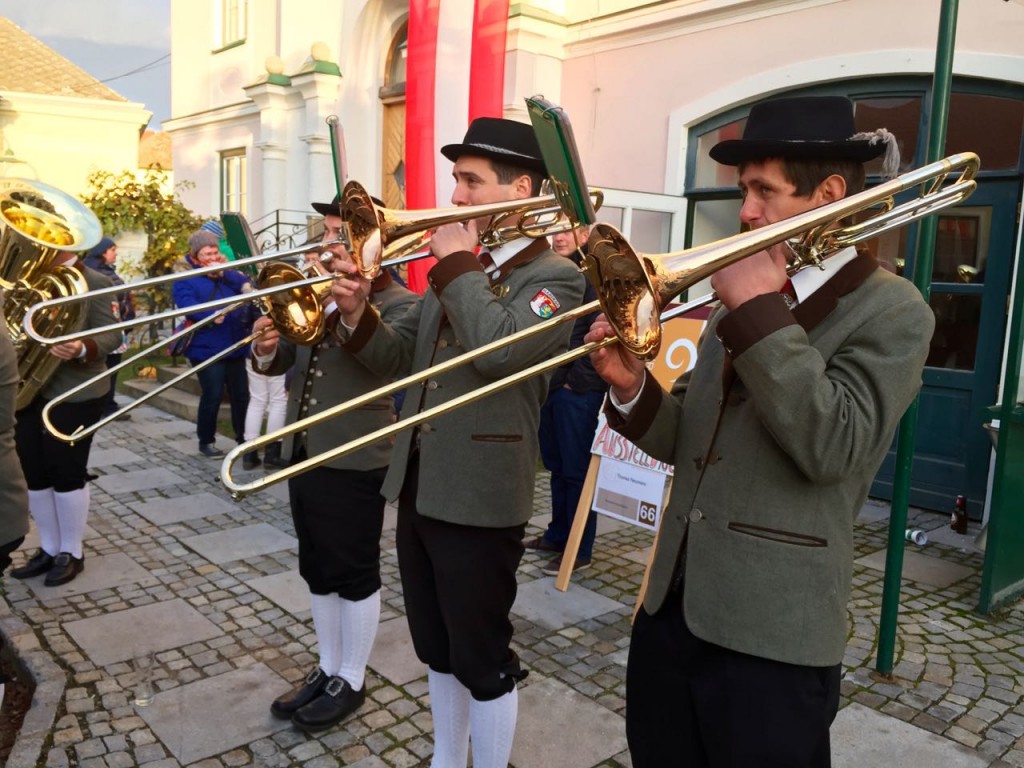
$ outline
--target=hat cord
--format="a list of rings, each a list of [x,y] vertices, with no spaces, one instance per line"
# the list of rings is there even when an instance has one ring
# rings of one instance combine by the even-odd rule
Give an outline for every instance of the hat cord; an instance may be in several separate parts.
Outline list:
[[[895,135],[883,127],[871,132],[861,132],[853,135],[849,140],[866,140],[871,146],[881,142],[885,145],[885,151],[882,162],[881,174],[883,178],[893,179],[899,174],[900,153]]]

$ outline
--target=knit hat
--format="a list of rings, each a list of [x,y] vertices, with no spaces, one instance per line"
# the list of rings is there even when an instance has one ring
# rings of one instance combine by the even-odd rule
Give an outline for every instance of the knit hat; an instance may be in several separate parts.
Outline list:
[[[189,250],[190,254],[194,256],[203,248],[208,246],[219,247],[219,237],[208,230],[199,229],[188,239]]]
[[[103,237],[98,244],[87,252],[87,258],[96,258],[100,257],[111,247],[115,246],[115,242],[109,237]]]
[[[219,238],[224,238],[225,233],[221,223],[216,220],[209,220],[201,226],[200,230],[211,232]]]

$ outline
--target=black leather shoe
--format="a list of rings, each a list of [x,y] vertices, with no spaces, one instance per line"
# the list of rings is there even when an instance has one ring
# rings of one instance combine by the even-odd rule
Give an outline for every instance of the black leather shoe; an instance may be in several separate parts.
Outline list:
[[[298,709],[309,703],[321,694],[329,679],[328,675],[324,671],[317,667],[306,676],[304,684],[283,695],[274,701],[271,706],[271,714],[280,719],[290,719]]]
[[[358,691],[353,690],[349,683],[340,677],[333,676],[328,681],[321,695],[295,712],[292,720],[295,725],[307,733],[325,730],[335,725],[357,710],[365,700],[365,685]]]
[[[535,550],[549,552],[560,553],[564,551],[564,546],[557,545],[549,541],[542,536],[538,536],[524,541],[524,548],[528,550]]]
[[[220,458],[224,456],[224,452],[216,447],[215,444],[209,443],[211,444],[201,444],[199,450],[202,455],[208,458]]]
[[[282,442],[278,441],[267,446],[264,457],[264,464],[269,467],[285,468],[291,464],[281,456]]]
[[[249,471],[253,470],[261,466],[262,463],[259,456],[258,452],[254,450],[247,453],[243,454],[243,460],[242,465],[244,470]]]
[[[50,571],[54,565],[54,557],[48,554],[43,549],[38,549],[25,565],[19,567],[12,570],[10,574],[13,578],[20,579],[30,578]]]
[[[58,586],[69,582],[84,570],[84,556],[80,558],[76,558],[65,552],[61,552],[54,559],[52,568],[48,573],[44,581],[44,586]]]

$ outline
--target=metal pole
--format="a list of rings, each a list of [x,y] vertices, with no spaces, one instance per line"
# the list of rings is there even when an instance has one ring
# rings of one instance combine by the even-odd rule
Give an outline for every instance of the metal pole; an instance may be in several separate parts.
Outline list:
[[[902,417],[898,431],[896,460],[878,641],[876,672],[890,677],[893,670],[905,542],[904,538],[909,502],[909,495],[919,400],[917,396]],[[940,15],[930,113],[926,164],[942,157],[945,147],[950,99],[958,4],[958,0],[943,0]],[[932,215],[921,222],[912,280],[925,300],[929,300],[937,231],[937,219]]]

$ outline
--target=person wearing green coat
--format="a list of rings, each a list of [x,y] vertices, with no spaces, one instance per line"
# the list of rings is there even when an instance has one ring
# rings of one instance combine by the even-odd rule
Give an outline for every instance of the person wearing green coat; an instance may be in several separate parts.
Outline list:
[[[787,247],[782,243],[718,271],[711,280],[720,302],[699,345],[696,365],[667,392],[618,344],[592,353],[596,370],[610,383],[607,423],[651,456],[676,466],[671,494],[663,514],[647,592],[632,631],[626,683],[627,738],[635,768],[672,765],[825,768],[830,765],[829,727],[837,711],[853,560],[853,524],[904,411],[918,392],[935,319],[914,285],[883,269],[870,254],[846,247],[825,261],[823,270],[811,267],[788,277]],[[742,224],[756,229],[846,197],[864,187],[864,163],[885,154],[891,172],[897,167],[894,137],[884,130],[855,135],[853,105],[844,97],[800,97],[760,102],[752,108],[742,138],[720,142],[710,150],[713,160],[738,168]],[[585,340],[595,342],[612,334],[603,316],[592,327]]]

